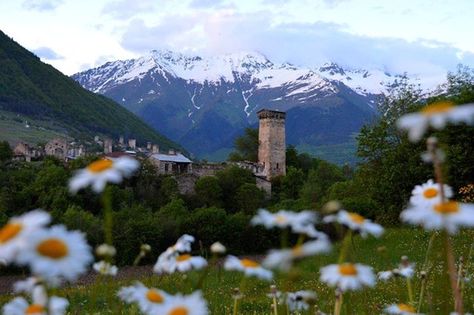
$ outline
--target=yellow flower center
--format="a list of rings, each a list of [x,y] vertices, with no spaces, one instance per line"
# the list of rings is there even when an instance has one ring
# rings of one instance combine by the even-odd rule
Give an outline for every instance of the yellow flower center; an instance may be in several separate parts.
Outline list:
[[[441,101],[428,105],[421,109],[421,113],[424,115],[429,116],[436,114],[445,113],[451,110],[454,106],[455,105],[451,102],[445,101]]]
[[[0,230],[0,244],[6,243],[7,242],[13,238],[18,235],[18,234],[22,229],[22,225],[17,223],[8,223],[1,229]]]
[[[354,276],[358,274],[357,270],[353,264],[349,263],[347,263],[339,265],[339,273],[345,276]]]
[[[362,216],[356,213],[349,213],[349,216],[351,220],[352,221],[357,224],[362,224],[365,220],[366,219]]]
[[[399,304],[397,305],[400,311],[405,312],[415,313],[416,311],[411,305],[403,304]]]
[[[439,213],[444,215],[456,213],[459,211],[459,206],[457,202],[453,201],[450,201],[446,202],[437,204],[434,206],[434,210]]]
[[[438,194],[438,190],[435,188],[429,188],[425,190],[424,190],[423,194],[425,198],[429,198],[428,199],[436,197]]]
[[[303,254],[302,245],[296,245],[296,246],[292,248],[292,252],[293,256],[299,256]]]
[[[156,290],[151,289],[147,291],[146,296],[148,300],[154,303],[163,303],[164,299],[162,295],[157,292]]]
[[[28,306],[26,310],[25,309],[25,314],[36,314],[43,313],[45,311],[43,306],[42,306],[38,304],[33,304],[29,306]]]
[[[169,315],[188,315],[189,313],[188,309],[185,307],[180,306],[180,307],[175,308],[171,310],[168,314]]]
[[[176,261],[181,262],[189,260],[191,257],[191,255],[187,254],[182,254],[184,255],[179,255],[176,259]]]
[[[276,222],[282,224],[283,224],[287,222],[287,218],[285,216],[281,215],[277,215],[275,219]]]
[[[113,161],[109,159],[103,159],[94,162],[87,166],[87,169],[92,172],[95,173],[99,173],[109,169],[112,168],[113,164]]]
[[[59,239],[51,238],[52,239],[47,239],[41,242],[37,247],[37,251],[43,256],[54,259],[60,259],[66,256],[67,256],[69,251],[66,243]]]
[[[248,268],[255,268],[259,266],[260,265],[256,262],[252,260],[244,258],[244,259],[241,260],[241,263],[243,267]]]

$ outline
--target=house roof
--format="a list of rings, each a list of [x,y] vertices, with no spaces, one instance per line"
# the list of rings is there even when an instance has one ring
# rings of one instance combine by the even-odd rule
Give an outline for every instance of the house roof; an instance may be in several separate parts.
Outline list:
[[[193,162],[180,153],[174,154],[165,154],[159,153],[157,154],[152,154],[151,157],[160,161],[174,162],[179,163],[191,163]]]

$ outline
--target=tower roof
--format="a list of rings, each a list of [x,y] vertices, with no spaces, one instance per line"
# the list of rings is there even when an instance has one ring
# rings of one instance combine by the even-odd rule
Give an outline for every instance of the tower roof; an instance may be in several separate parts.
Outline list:
[[[262,109],[256,112],[259,119],[271,118],[276,119],[285,119],[286,115],[286,113],[282,111],[266,109]]]

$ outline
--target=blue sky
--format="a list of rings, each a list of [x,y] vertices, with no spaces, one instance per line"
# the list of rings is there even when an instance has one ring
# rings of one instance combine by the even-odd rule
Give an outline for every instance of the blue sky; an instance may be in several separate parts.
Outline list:
[[[0,2],[0,29],[67,75],[99,65],[109,60],[138,57],[153,49],[169,49],[185,53],[207,55],[245,51],[257,51],[278,62],[289,62],[302,66],[315,67],[327,61],[334,61],[349,67],[360,68],[378,68],[397,73],[406,72],[417,74],[437,74],[452,70],[460,63],[474,67],[474,42],[471,35],[474,25],[471,15],[474,10],[474,1],[468,0],[441,1],[437,0],[249,0],[233,1],[229,0],[11,0]]]

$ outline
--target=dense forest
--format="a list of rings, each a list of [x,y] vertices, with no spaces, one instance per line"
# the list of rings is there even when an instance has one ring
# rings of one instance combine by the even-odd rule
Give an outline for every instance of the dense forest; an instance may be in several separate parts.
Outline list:
[[[432,167],[422,161],[423,145],[411,143],[394,125],[397,118],[406,113],[419,110],[422,106],[440,99],[448,99],[458,104],[474,102],[474,74],[472,70],[460,67],[457,73],[449,74],[445,93],[433,98],[424,98],[420,90],[401,79],[380,105],[380,118],[362,129],[357,139],[359,163],[355,168],[347,165],[341,167],[296,151],[294,147],[287,148],[287,175],[273,180],[273,195],[270,200],[256,187],[254,177],[249,171],[231,166],[211,177],[202,177],[197,181],[194,195],[180,195],[174,178],[170,176],[159,176],[153,165],[144,160],[139,171],[135,176],[112,189],[115,228],[114,242],[120,253],[117,264],[130,264],[144,242],[152,245],[154,257],[183,233],[194,234],[201,242],[201,248],[206,248],[215,241],[221,241],[235,254],[261,252],[278,241],[274,233],[247,224],[258,208],[325,211],[329,201],[336,200],[345,208],[387,225],[397,226],[399,215],[414,185],[421,183],[432,177]],[[50,157],[40,162],[26,163],[11,161],[11,149],[7,143],[0,143],[0,227],[12,216],[36,208],[42,208],[51,212],[55,221],[85,232],[91,245],[103,243],[101,199],[88,189],[73,196],[68,193],[67,183],[74,171],[85,166],[97,157],[91,156],[65,164]],[[433,132],[438,138],[449,162],[444,170],[458,197],[467,198],[474,193],[465,188],[474,182],[474,145],[474,128],[462,125]],[[254,160],[256,151],[255,131],[250,130],[236,141],[236,151],[229,157],[234,160]]]

